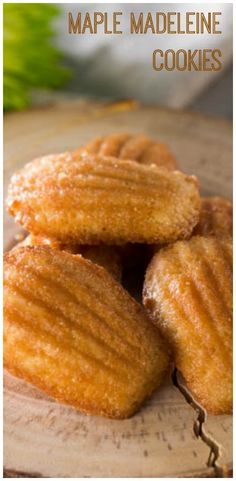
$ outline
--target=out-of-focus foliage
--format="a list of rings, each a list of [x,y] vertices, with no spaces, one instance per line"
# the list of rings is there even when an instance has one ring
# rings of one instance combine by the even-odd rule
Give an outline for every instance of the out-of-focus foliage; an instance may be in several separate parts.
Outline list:
[[[24,108],[30,104],[31,100],[31,93],[32,89],[52,89],[60,87],[69,77],[69,71],[60,65],[61,54],[53,45],[54,30],[53,32],[52,22],[59,12],[58,8],[52,4],[30,4],[4,3],[4,40],[3,51],[4,55],[3,64],[4,110],[19,110]]]

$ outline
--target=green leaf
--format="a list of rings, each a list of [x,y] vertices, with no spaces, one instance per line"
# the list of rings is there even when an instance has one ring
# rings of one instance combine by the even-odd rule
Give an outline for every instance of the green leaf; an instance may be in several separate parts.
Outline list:
[[[3,51],[4,56],[3,61],[4,72],[3,77],[4,110],[18,110],[27,107],[31,101],[31,93],[32,89],[53,89],[61,87],[70,77],[70,71],[61,65],[62,56],[58,49],[53,45],[54,34],[52,22],[59,13],[59,9],[55,5],[49,4],[43,4],[5,3],[3,7],[3,26],[4,30]]]

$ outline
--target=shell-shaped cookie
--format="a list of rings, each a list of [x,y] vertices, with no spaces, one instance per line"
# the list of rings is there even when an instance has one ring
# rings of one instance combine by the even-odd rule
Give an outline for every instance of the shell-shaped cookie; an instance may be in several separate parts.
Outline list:
[[[38,387],[56,399],[88,413],[123,419],[133,414],[160,384],[168,364],[168,356],[166,347],[157,330],[149,320],[145,311],[105,270],[80,256],[46,247],[22,247],[11,251],[4,256],[4,365],[12,374],[22,378]]]
[[[168,248],[162,249],[154,256],[147,270],[143,294],[144,304],[153,320],[169,343],[172,350],[177,368],[181,371],[195,396],[208,411],[217,414],[231,412],[232,406],[232,242],[228,239],[197,236],[188,241],[180,241]]]
[[[105,136],[96,137],[83,147],[79,149],[75,153],[75,155],[82,153],[87,154],[97,154],[105,156],[113,156],[120,159],[133,160],[145,164],[154,164],[172,170],[177,169],[177,164],[176,159],[167,145],[154,140],[147,136],[142,134],[136,134],[119,133],[115,134],[112,134]]]
[[[9,213],[31,233],[57,239],[65,243],[96,244],[102,243],[113,244],[124,244],[128,242],[152,243],[170,242],[190,235],[199,218],[200,200],[196,178],[177,171],[171,172],[156,166],[146,166],[133,161],[118,160],[114,158],[96,156],[82,157],[78,162],[69,152],[36,159],[11,178],[7,203]]]

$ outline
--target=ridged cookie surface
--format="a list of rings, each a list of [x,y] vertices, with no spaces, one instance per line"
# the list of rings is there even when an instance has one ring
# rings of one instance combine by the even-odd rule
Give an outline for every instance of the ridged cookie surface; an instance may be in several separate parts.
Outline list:
[[[134,160],[143,164],[153,164],[164,167],[170,170],[173,170],[177,168],[176,158],[174,156],[167,145],[154,140],[145,135],[139,134],[133,134],[119,133],[117,134],[111,134],[103,137],[101,136],[92,140],[86,145],[77,151],[78,153],[91,154],[98,154],[104,156],[111,156],[122,159]]]
[[[233,224],[233,220],[232,203],[228,200],[222,197],[203,197],[201,200],[201,206],[199,223],[198,223],[193,232],[193,234],[202,235],[232,236]]]
[[[12,177],[7,203],[9,213],[31,233],[57,239],[65,243],[98,244],[103,242],[109,244],[123,244],[129,242],[141,242],[145,243],[168,242],[189,236],[197,222],[199,217],[200,201],[196,178],[177,171],[171,172],[156,166],[146,166],[135,162],[95,156],[83,157],[79,160],[74,160],[70,152],[36,159]]]
[[[41,245],[48,246],[54,249],[64,250],[73,254],[81,254],[82,256],[103,267],[109,272],[113,275],[116,280],[120,281],[122,276],[122,254],[117,246],[107,246],[103,245],[99,246],[94,246],[62,244],[62,243],[54,239],[50,239],[45,237],[40,236],[28,235],[22,242],[18,243],[15,247],[34,246]]]
[[[168,356],[166,347],[157,330],[149,320],[145,311],[105,270],[80,256],[44,247],[25,247],[13,250],[5,255],[4,268],[4,366],[14,375],[22,378],[38,387],[59,401],[69,404],[84,412],[116,418],[125,418],[133,414],[159,385],[168,364]]]
[[[171,247],[159,251],[152,260],[147,271],[144,288],[144,304],[153,320],[169,343],[172,350],[177,368],[181,371],[195,396],[208,411],[215,414],[230,413],[232,408],[232,241],[211,237],[200,237],[196,236],[189,241],[179,241]]]

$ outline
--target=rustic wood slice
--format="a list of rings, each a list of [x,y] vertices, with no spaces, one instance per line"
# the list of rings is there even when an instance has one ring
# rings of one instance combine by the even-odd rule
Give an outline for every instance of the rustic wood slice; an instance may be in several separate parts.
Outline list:
[[[129,420],[115,421],[84,415],[72,409],[56,403],[34,388],[24,382],[6,374],[4,392],[4,455],[5,477],[199,477],[230,476],[232,469],[232,416],[207,416],[202,426],[197,420],[199,413],[198,407],[189,404],[181,392],[169,379],[138,414]],[[153,107],[142,107],[133,101],[116,102],[108,105],[76,100],[6,115],[4,121],[4,186],[5,190],[13,172],[36,156],[75,148],[95,136],[117,131],[142,132],[169,144],[179,163],[179,167],[187,173],[194,173],[199,177],[202,195],[222,195],[231,199],[232,191],[232,136],[231,125],[226,121],[191,113]],[[6,214],[4,222],[4,244],[6,251],[15,243],[14,236],[20,230]],[[215,455],[210,457],[209,467],[207,463],[212,445]],[[196,431],[201,431],[198,439],[194,433],[194,426]],[[200,418],[205,415],[200,407]]]

